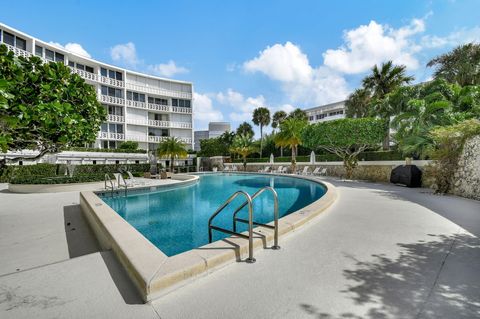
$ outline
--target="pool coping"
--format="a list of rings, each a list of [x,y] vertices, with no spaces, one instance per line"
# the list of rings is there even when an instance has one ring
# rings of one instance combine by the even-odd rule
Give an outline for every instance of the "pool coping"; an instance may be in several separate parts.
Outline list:
[[[119,215],[92,191],[80,192],[80,205],[86,218],[97,238],[102,249],[113,251],[123,266],[146,303],[182,286],[194,279],[236,261],[243,261],[248,254],[248,240],[236,236],[232,236],[170,257],[166,255]],[[326,189],[325,194],[316,201],[290,214],[279,219],[279,234],[280,238],[289,233],[293,232],[324,211],[336,200],[337,196],[336,188],[331,184],[313,177],[283,174],[278,176],[285,176],[310,180],[323,185]],[[269,248],[273,240],[273,230],[260,226],[254,228],[254,251],[264,248]],[[164,186],[176,187],[192,184],[198,181],[199,177],[194,175],[187,175],[193,177],[184,182]]]

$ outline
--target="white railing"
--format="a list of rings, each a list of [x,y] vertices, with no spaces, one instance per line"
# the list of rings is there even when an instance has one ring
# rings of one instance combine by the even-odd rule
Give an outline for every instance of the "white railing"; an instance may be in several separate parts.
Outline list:
[[[25,57],[23,58],[27,58],[33,55],[33,54],[27,51],[15,47],[5,43],[1,43],[4,44],[5,44],[9,50],[13,52],[15,55]]]
[[[145,135],[127,135],[127,136],[126,140],[129,141],[146,142],[147,140],[147,136]]]
[[[133,107],[138,108],[145,109],[147,108],[147,104],[144,102],[130,100],[126,100],[126,102],[128,107]]]
[[[128,119],[127,117],[127,124],[140,125],[144,126],[148,126],[149,124],[147,120],[139,119]]]
[[[77,74],[81,77],[87,80],[93,81],[94,82],[98,81],[98,75],[94,73],[92,73],[79,69],[74,68],[72,67],[68,67],[70,68],[72,72]]]
[[[154,120],[149,120],[148,123],[149,126],[153,126],[166,128],[170,126],[169,123],[172,123],[168,121]]]
[[[190,114],[192,113],[192,109],[187,107],[173,107],[173,112],[181,113],[185,113]]]
[[[164,140],[168,138],[169,137],[157,136],[149,136],[148,138],[149,142],[155,143],[159,143],[164,141]]]
[[[192,94],[188,92],[184,92],[168,90],[159,88],[145,86],[129,83],[125,83],[125,87],[132,90],[139,91],[146,93],[156,94],[157,95],[168,96],[176,98],[188,99],[192,99]]]
[[[99,132],[97,136],[100,139],[109,139],[120,140],[124,140],[125,136],[123,133],[102,132],[101,132]]]
[[[124,81],[122,81],[107,77],[103,76],[100,76],[99,81],[100,82],[104,84],[120,87],[122,88],[126,86],[125,85]]]
[[[166,105],[162,105],[150,103],[148,103],[148,108],[149,110],[165,112],[171,112],[170,107],[171,106]]]
[[[192,124],[188,122],[170,122],[170,127],[175,128],[179,128],[190,129],[192,128]]]
[[[104,95],[101,94],[99,97],[99,100],[102,102],[107,103],[120,105],[124,105],[125,104],[125,100],[121,98]]]
[[[182,142],[186,144],[190,144],[192,143],[192,139],[190,138],[179,138]]]
[[[124,116],[116,115],[112,114],[108,114],[107,120],[110,122],[119,122],[123,123],[125,119]]]

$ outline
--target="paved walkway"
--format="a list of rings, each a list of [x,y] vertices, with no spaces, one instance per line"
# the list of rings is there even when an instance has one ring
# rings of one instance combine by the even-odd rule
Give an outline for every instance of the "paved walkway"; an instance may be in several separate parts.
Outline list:
[[[336,203],[309,225],[281,240],[281,251],[264,250],[256,253],[256,264],[236,263],[199,279],[149,304],[142,304],[131,284],[111,252],[99,252],[97,244],[78,209],[78,193],[40,194],[11,194],[0,190],[0,310],[1,318],[271,318],[480,318],[480,202],[452,196],[437,196],[424,189],[411,189],[381,184],[328,180],[336,185],[340,196]]]

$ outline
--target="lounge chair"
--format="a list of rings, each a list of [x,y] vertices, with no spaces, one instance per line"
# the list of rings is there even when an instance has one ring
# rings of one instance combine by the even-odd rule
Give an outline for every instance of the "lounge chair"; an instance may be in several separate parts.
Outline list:
[[[311,174],[312,175],[318,175],[320,171],[321,168],[320,167],[316,167]]]
[[[270,170],[270,166],[267,166],[262,169],[258,170],[258,172],[263,173],[268,173]]]
[[[286,167],[282,167],[281,171],[280,172],[280,173],[287,174],[288,172],[288,168]]]
[[[281,173],[283,169],[283,166],[279,166],[279,167],[271,172],[275,173]]]
[[[238,171],[238,170],[237,166],[233,166],[232,169],[232,171]]]
[[[124,181],[126,182],[128,186],[133,186],[144,185],[144,182],[141,182],[136,179],[130,171],[127,171],[128,177],[130,177],[126,180]]]
[[[325,168],[317,167],[312,173],[312,175],[317,176],[326,176],[326,173],[327,169]]]
[[[225,165],[223,171],[226,172],[230,171],[230,167]]]
[[[309,166],[305,166],[302,171],[298,171],[298,174],[303,175],[309,175]]]

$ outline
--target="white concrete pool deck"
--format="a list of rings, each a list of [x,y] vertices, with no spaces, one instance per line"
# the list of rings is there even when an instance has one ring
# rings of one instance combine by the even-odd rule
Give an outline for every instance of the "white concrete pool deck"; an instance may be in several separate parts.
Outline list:
[[[78,204],[78,192],[47,194],[13,194],[5,191],[6,184],[0,186],[0,240],[0,318],[279,318],[480,318],[480,202],[452,196],[437,196],[424,189],[411,189],[383,184],[329,180],[337,189],[339,197],[336,203],[305,227],[282,239],[280,251],[262,250],[256,252],[256,264],[236,263],[201,278],[148,304],[142,304],[134,288],[110,251],[99,252],[97,243],[82,216]]]

